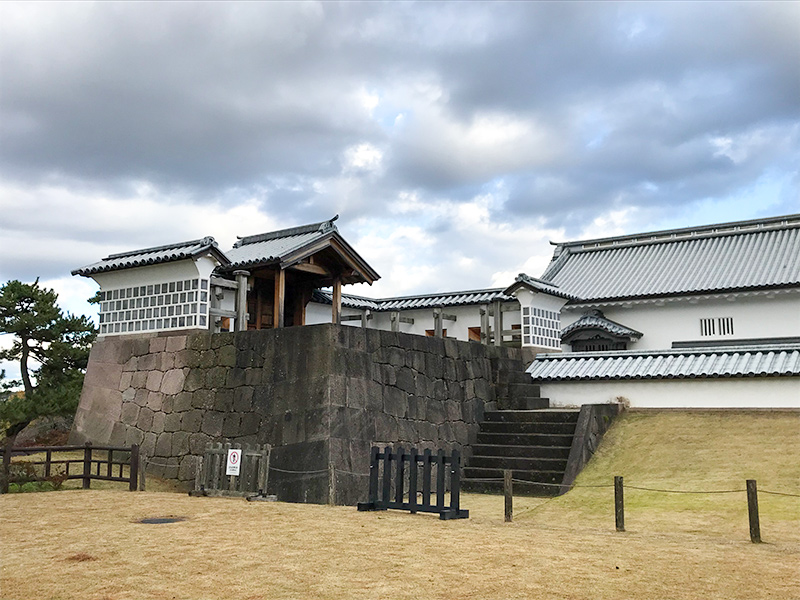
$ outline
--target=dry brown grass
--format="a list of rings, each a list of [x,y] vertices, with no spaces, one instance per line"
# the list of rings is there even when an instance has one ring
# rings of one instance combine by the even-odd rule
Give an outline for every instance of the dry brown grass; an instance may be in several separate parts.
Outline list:
[[[761,496],[763,545],[749,543],[744,495],[704,497],[628,493],[627,533],[614,532],[611,489],[577,488],[565,497],[552,500],[515,498],[515,522],[504,524],[502,497],[467,495],[461,504],[471,512],[468,520],[443,522],[430,515],[410,515],[402,512],[358,513],[354,508],[243,501],[239,499],[197,498],[167,493],[136,493],[98,490],[0,496],[0,596],[5,600],[240,599],[257,600],[374,598],[401,599],[580,599],[800,599],[800,499]],[[630,415],[613,429],[597,459],[579,480],[584,484],[605,483],[622,468],[627,482],[693,487],[741,485],[741,474],[754,474],[764,489],[797,487],[798,416],[776,417],[776,421],[694,416],[695,423],[670,415]],[[660,443],[664,436],[676,440],[674,451],[641,448],[633,454],[650,453],[650,467],[628,455],[630,438]],[[135,522],[144,517],[187,516],[183,522],[153,526]],[[740,449],[752,445],[755,435],[758,446],[754,459]],[[84,554],[97,560],[69,559]],[[761,464],[761,470],[750,471],[750,464]],[[668,423],[673,433],[660,433]]]

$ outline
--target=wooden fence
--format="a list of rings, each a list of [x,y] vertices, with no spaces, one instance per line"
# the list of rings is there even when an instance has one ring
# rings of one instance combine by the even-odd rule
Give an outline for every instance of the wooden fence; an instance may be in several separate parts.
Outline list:
[[[440,449],[434,456],[429,448],[421,454],[414,448],[407,452],[400,446],[395,453],[388,446],[382,451],[377,447],[373,447],[371,451],[369,482],[369,502],[358,504],[358,510],[362,511],[394,509],[407,510],[412,513],[421,512],[437,513],[443,519],[468,518],[469,511],[460,509],[460,453],[455,449],[449,457]],[[445,504],[448,470],[450,493],[449,504]],[[418,502],[419,488],[419,466],[422,468],[421,497]],[[432,486],[435,482],[436,503],[431,504]],[[406,501],[406,479],[408,483],[408,492]],[[392,496],[392,483],[394,479],[394,496]],[[434,483],[433,476],[433,466],[436,472]]]
[[[54,477],[69,479],[81,479],[83,489],[89,489],[92,480],[99,480],[129,483],[130,492],[138,489],[139,467],[139,445],[128,447],[106,446],[94,446],[88,442],[82,446],[56,446],[13,448],[9,447],[4,448],[2,479],[0,486],[0,493],[8,493],[9,483],[18,483],[20,479],[12,474],[12,456],[45,453],[45,459],[13,463],[15,465],[25,464],[31,466],[35,474],[26,474],[25,481],[35,480],[46,481]],[[83,458],[54,458],[53,453],[71,452],[83,451]],[[127,465],[129,474],[123,473]],[[60,465],[64,470],[60,472]],[[74,465],[80,465],[79,469]]]
[[[191,495],[208,496],[212,495],[235,496],[248,496],[254,493],[265,496],[267,488],[271,448],[269,444],[251,446],[238,444],[223,443],[215,443],[208,446],[204,456],[198,458],[195,481],[195,488]],[[231,475],[226,475],[226,469],[228,450],[241,448],[242,452],[239,476]]]

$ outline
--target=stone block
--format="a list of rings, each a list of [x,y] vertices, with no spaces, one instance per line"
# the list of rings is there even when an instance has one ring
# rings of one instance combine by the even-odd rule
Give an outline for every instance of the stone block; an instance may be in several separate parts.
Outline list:
[[[189,392],[193,392],[202,388],[205,386],[205,381],[206,377],[205,370],[197,368],[193,369],[190,369],[184,380],[183,389]]]
[[[464,388],[460,381],[449,381],[446,383],[447,391],[447,395],[448,399],[453,401],[460,402],[466,398]]]
[[[444,377],[449,380],[453,381],[458,379],[458,372],[455,359],[449,358],[445,358],[443,362],[444,362]]]
[[[114,446],[120,446],[124,445],[127,437],[128,424],[120,421],[114,423],[108,442],[109,445]]]
[[[166,352],[160,354],[160,360],[158,368],[161,372],[166,372],[175,368],[175,354]]]
[[[234,333],[218,333],[211,335],[211,347],[215,349],[225,346],[234,345]]]
[[[200,431],[203,417],[203,412],[197,409],[182,413],[181,426],[181,430],[191,433],[195,433]]]
[[[166,414],[164,424],[164,432],[175,432],[181,430],[181,421],[182,415],[179,413],[169,413],[171,414]]]
[[[206,375],[205,387],[210,388],[221,388],[225,386],[228,369],[225,367],[221,367],[217,366],[207,370]]]
[[[408,398],[408,418],[416,420],[422,420],[426,419],[427,398],[423,397],[411,395]]]
[[[240,348],[234,347],[236,353],[235,356],[234,366],[238,368],[245,369],[256,365],[260,362],[259,355],[250,348]]]
[[[231,388],[235,388],[241,386],[245,384],[245,369],[236,367],[227,370],[226,378],[225,383],[225,387]]]
[[[345,393],[345,405],[351,408],[359,408],[363,409],[367,407],[367,381],[363,379],[350,378],[346,380]]]
[[[136,425],[139,416],[140,408],[139,406],[132,402],[124,402],[122,406],[121,415],[121,422],[127,425]]]
[[[123,367],[119,364],[105,363],[90,363],[89,367],[84,378],[84,386],[103,388],[118,390],[121,386],[121,380],[123,371]]]
[[[444,403],[445,409],[445,416],[447,421],[457,421],[462,420],[463,417],[461,407],[461,403],[457,401],[453,400],[448,400]]]
[[[160,434],[164,431],[165,419],[166,415],[162,412],[155,412],[153,416],[153,422],[151,426],[151,430],[153,433]]]
[[[128,388],[132,387],[133,373],[129,372],[122,372],[120,378],[119,391],[123,392],[127,390]]]
[[[147,372],[141,371],[137,371],[132,374],[131,386],[137,389],[143,389],[146,387],[147,377]]]
[[[183,481],[192,481],[195,479],[196,467],[198,459],[197,457],[190,455],[182,456],[178,471],[178,480]]]
[[[210,410],[214,408],[215,395],[213,390],[201,389],[192,393],[192,399],[191,403],[193,407],[199,409]]]
[[[130,387],[122,392],[122,402],[134,402],[136,394],[136,390]]]
[[[166,342],[167,338],[163,337],[157,337],[149,339],[149,353],[158,353],[166,351]]]
[[[196,351],[202,351],[210,348],[210,340],[211,334],[203,332],[204,333],[196,333],[187,337],[187,347]]]
[[[237,360],[237,348],[233,345],[227,345],[219,348],[217,352],[217,356],[216,365],[227,367],[235,367]]]
[[[179,393],[174,396],[172,410],[175,412],[182,412],[190,410],[192,407],[192,400],[193,394],[190,392],[184,392]]]
[[[431,423],[438,425],[446,421],[446,412],[444,404],[444,401],[439,401],[434,399],[427,402],[426,411],[426,420]]]
[[[233,399],[233,410],[242,413],[252,411],[252,402],[254,391],[254,387],[245,386],[235,388]]]
[[[384,387],[379,382],[372,380],[368,380],[366,383],[366,407],[372,410],[383,410],[383,399]]]
[[[374,415],[375,429],[375,444],[395,444],[398,440],[399,434],[397,418],[385,413],[370,413]]]
[[[234,412],[230,412],[224,415],[223,426],[221,435],[226,438],[234,438],[240,435],[240,424],[241,418],[239,414]]]
[[[194,350],[188,349],[187,349],[174,353],[174,364],[175,368],[194,368],[199,366],[200,357],[200,353]]]
[[[221,435],[224,421],[224,414],[219,412],[211,411],[207,411],[203,416],[201,427],[202,432],[215,437]]]
[[[222,412],[228,412],[233,410],[233,406],[235,391],[232,389],[221,389],[215,390],[214,397],[214,402],[213,409]]]
[[[218,365],[219,363],[217,360],[217,355],[216,351],[212,349],[208,349],[203,351],[200,356],[199,363],[199,367],[204,368],[204,369],[213,367]]]
[[[138,360],[137,366],[134,370],[146,371],[150,371],[154,370],[158,368],[160,364],[160,352],[155,354],[148,354],[141,357]]]
[[[388,349],[387,363],[395,367],[401,367],[405,366],[405,355],[406,353],[403,349],[393,346]]]
[[[173,395],[182,392],[185,380],[185,374],[183,369],[173,369],[165,372],[161,382],[161,390],[164,394]]]
[[[143,431],[147,432],[152,430],[154,413],[152,410],[146,407],[140,409],[137,417],[136,426]]]
[[[408,393],[416,393],[416,382],[414,373],[409,367],[402,367],[396,370],[396,386],[401,390]]]
[[[302,412],[285,411],[283,418],[281,437],[284,445],[301,443],[306,441],[305,428],[305,418]]]
[[[159,371],[153,370],[148,373],[147,378],[146,389],[155,392],[160,390],[161,383],[163,378],[163,373]]]
[[[139,360],[136,356],[132,356],[122,365],[121,370],[124,372],[129,372],[136,371],[138,368]]]
[[[260,427],[261,417],[255,413],[249,412],[241,415],[240,432],[240,436],[248,436],[257,434]]]
[[[376,422],[375,413],[360,409],[344,407],[332,407],[330,414],[330,427],[327,432],[322,428],[319,436],[315,439],[325,439],[329,436],[335,438],[370,441],[374,440],[376,435]],[[323,425],[327,415],[323,415]],[[309,439],[313,439],[309,434]]]
[[[200,455],[204,454],[208,445],[212,441],[212,437],[203,433],[192,433],[189,437],[189,445],[190,453],[196,455]]]
[[[429,378],[436,379],[442,378],[444,374],[443,359],[441,355],[427,353],[425,356],[425,373]]]
[[[245,371],[245,384],[249,386],[259,385],[262,381],[262,377],[263,369],[259,367],[257,368],[247,368]]]
[[[126,433],[124,444],[124,446],[141,445],[143,441],[144,437],[143,432],[138,429],[134,427],[128,427]]]
[[[140,447],[141,452],[146,456],[149,457],[153,456],[155,452],[155,447],[158,437],[158,435],[149,431],[144,433],[144,438]]]
[[[408,412],[408,394],[397,388],[391,387],[385,389],[383,397],[384,403],[384,410],[387,414],[398,417],[406,417]]]
[[[148,392],[148,397],[147,401],[146,406],[155,411],[161,411],[163,408],[163,394],[159,392]]]
[[[166,352],[177,352],[185,349],[187,344],[187,335],[173,335],[166,338]]]
[[[172,437],[172,456],[182,456],[189,453],[189,433],[184,431],[176,431]]]
[[[161,433],[158,438],[154,452],[155,456],[162,457],[167,457],[172,456],[172,433]]]

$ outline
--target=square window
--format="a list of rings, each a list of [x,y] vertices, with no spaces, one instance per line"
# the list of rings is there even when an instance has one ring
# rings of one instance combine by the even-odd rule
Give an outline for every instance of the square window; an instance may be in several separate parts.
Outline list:
[[[118,310],[116,311],[122,310],[122,301],[120,300],[116,300],[115,303],[115,310]]]
[[[154,291],[153,290],[154,286],[152,285],[148,285],[146,289],[146,294],[149,295],[153,295]]]
[[[193,279],[192,282],[192,289],[194,290],[198,289],[198,279]]]
[[[168,309],[168,314],[169,316],[173,316],[174,315],[174,311],[175,307],[173,306],[169,306]]]
[[[197,307],[198,307],[197,303],[192,303],[191,306],[190,312],[192,313],[196,313],[197,311]]]
[[[151,318],[153,313],[153,309],[152,308],[148,308],[147,310],[146,308],[146,318]]]
[[[200,312],[204,314],[208,313],[207,312],[207,305],[202,303],[200,305]]]
[[[143,299],[141,297],[136,299],[136,308],[141,308]]]
[[[160,316],[163,316],[161,317],[167,316],[167,307],[162,307],[160,310]]]
[[[179,320],[175,317],[173,317],[171,321],[171,327],[173,328],[177,327],[178,321]]]
[[[158,296],[157,297],[157,304],[158,306],[162,306],[164,303],[164,296],[160,295]]]
[[[158,329],[161,329],[162,327],[163,322],[162,319],[157,319],[156,321],[156,325]]]
[[[201,292],[200,294],[200,298],[201,302],[207,302],[208,297],[208,293],[206,292]]]
[[[135,324],[135,329],[136,331],[140,331],[141,329],[141,324],[138,320]]]
[[[185,292],[180,294],[180,299],[178,300],[182,303],[184,303],[188,300],[186,300],[187,295]]]
[[[181,315],[182,313],[182,305],[177,305],[175,308],[175,314],[177,315]]]
[[[175,282],[170,282],[169,285],[169,291],[170,293],[175,292],[175,288],[176,286]]]
[[[149,329],[151,330],[155,329],[155,325],[156,321],[154,320],[150,320],[149,323]]]
[[[176,287],[175,291],[179,292],[183,291],[183,281],[179,281],[176,283]]]
[[[113,290],[112,299],[114,300],[118,299],[119,295],[119,290]]]
[[[186,318],[184,317],[180,317],[179,320],[179,327],[185,327],[186,323]]]
[[[144,319],[145,317],[145,311],[144,309],[140,309],[139,312],[139,319]]]
[[[177,304],[179,301],[179,294],[175,293],[173,294],[172,295],[172,304]]]
[[[108,326],[106,325],[102,325],[101,328],[101,333],[107,333],[107,330]]]
[[[135,298],[139,296],[138,291],[138,289],[140,288],[136,287],[132,289],[133,293],[133,297]]]
[[[143,300],[143,305],[146,309],[149,305],[150,298],[146,297],[144,297]]]
[[[122,323],[121,326],[121,332],[125,333],[126,331],[127,333],[127,323]]]
[[[199,324],[201,327],[205,327],[206,325],[206,317],[202,315],[199,318]]]
[[[114,332],[116,333],[120,332],[120,323],[115,323],[114,328]]]

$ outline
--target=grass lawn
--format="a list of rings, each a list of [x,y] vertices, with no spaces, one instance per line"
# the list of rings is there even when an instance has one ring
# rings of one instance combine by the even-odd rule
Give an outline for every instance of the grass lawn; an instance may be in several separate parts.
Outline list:
[[[759,494],[763,544],[749,543],[745,493],[703,495],[663,494],[626,489],[626,533],[614,532],[613,489],[580,487],[557,499],[515,498],[515,522],[504,524],[502,497],[466,494],[461,505],[470,510],[469,520],[441,521],[432,516],[398,512],[360,513],[353,508],[279,503],[248,503],[241,499],[195,498],[168,492],[135,493],[98,489],[0,496],[0,598],[5,599],[285,599],[293,598],[556,599],[700,598],[719,599],[800,599],[800,498]],[[800,413],[628,413],[609,432],[598,454],[576,484],[608,485],[615,474],[623,475],[627,485],[689,490],[743,489],[745,478],[757,478],[760,489],[800,494]],[[139,518],[169,516],[187,517],[182,523],[140,525]]]

